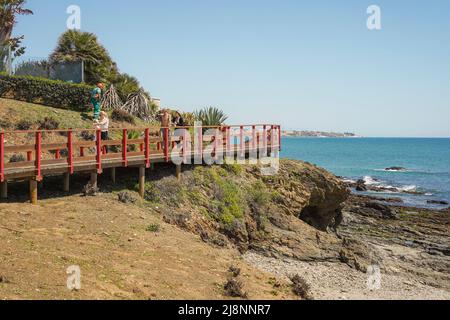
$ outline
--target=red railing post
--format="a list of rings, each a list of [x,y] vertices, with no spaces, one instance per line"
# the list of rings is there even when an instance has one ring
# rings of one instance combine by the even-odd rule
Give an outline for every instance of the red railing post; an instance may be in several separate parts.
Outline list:
[[[199,147],[198,153],[199,151],[199,156],[202,162],[203,160],[203,126],[202,126],[198,129],[199,131],[198,142],[199,146],[198,149]]]
[[[273,125],[271,126],[270,135],[270,140],[271,148],[271,152],[273,152],[273,150],[272,150],[275,144],[275,134],[274,136],[275,126]]]
[[[69,167],[69,173],[72,174],[74,173],[73,154],[73,134],[72,130],[69,130],[68,133],[67,147],[68,149],[68,157],[67,159]]]
[[[60,159],[61,156],[60,151],[61,150],[55,150],[55,159]]]
[[[245,157],[245,143],[244,132],[244,128],[242,125],[240,128],[240,155],[241,157]]]
[[[183,129],[183,145],[182,143],[183,153],[182,151],[183,160],[184,164],[187,164],[187,145],[188,129]]]
[[[256,126],[252,126],[252,149],[255,150],[257,149],[257,147]]]
[[[5,178],[4,169],[4,132],[0,132],[0,182],[4,182]]]
[[[263,152],[266,152],[265,156],[267,156],[267,127],[265,124],[263,127],[263,150],[266,150]]]
[[[27,154],[27,161],[30,162],[32,161],[32,151],[28,151]]]
[[[128,136],[127,129],[123,129],[122,147],[122,154],[123,166],[126,167],[128,166],[127,153],[128,142],[127,141]]]
[[[227,149],[227,155],[228,157],[231,153],[231,127],[226,127],[226,133]],[[233,156],[234,158],[234,155]]]
[[[145,130],[144,146],[145,144],[145,157],[146,167],[149,168],[150,168],[151,165],[150,160],[150,145],[149,134],[150,136],[149,130],[147,127]]]
[[[38,181],[42,180],[41,169],[41,159],[42,151],[41,147],[42,139],[42,135],[41,131],[37,131],[35,135],[35,160],[36,174],[36,178]]]
[[[278,137],[279,143],[278,148],[279,146],[279,151],[281,151],[282,140],[281,139],[282,132],[281,131],[281,126],[278,126]]]
[[[168,162],[169,162],[169,128],[164,128],[164,153],[165,161]]]
[[[96,146],[97,152],[96,157],[97,173],[102,173],[102,147],[101,130],[97,130],[96,133]]]
[[[80,147],[80,157],[84,157],[84,147]]]

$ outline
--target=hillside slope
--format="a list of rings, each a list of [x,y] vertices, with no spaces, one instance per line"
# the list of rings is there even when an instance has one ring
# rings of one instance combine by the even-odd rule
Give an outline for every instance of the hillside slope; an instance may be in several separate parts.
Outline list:
[[[55,119],[59,124],[60,129],[76,128],[91,129],[92,127],[92,111],[87,109],[85,113],[51,107],[30,103],[14,100],[0,98],[0,129],[7,130],[16,130],[19,123],[26,121],[30,122],[33,125],[31,129],[36,129],[36,124],[47,117]],[[129,124],[120,122],[112,121],[111,123],[111,127],[131,126]],[[145,124],[141,120],[134,118],[137,125],[141,125]]]

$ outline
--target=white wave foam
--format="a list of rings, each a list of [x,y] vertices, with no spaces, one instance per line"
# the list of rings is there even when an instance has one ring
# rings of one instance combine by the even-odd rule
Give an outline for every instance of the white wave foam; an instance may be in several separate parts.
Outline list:
[[[398,187],[397,189],[404,192],[413,192],[417,190],[417,186],[413,185],[408,185],[410,186],[406,186]]]
[[[381,183],[378,180],[370,176],[365,176],[363,179],[366,185],[378,185]]]

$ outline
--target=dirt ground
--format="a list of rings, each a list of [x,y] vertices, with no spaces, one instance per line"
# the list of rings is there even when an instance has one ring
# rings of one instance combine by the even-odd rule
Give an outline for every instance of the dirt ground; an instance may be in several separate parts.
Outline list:
[[[127,205],[119,203],[115,194],[109,193],[94,197],[82,197],[76,194],[64,198],[42,199],[37,207],[24,203],[0,203],[0,299],[225,299],[223,286],[229,276],[228,268],[233,264],[242,268],[241,278],[250,299],[295,299],[286,280],[280,287],[274,277],[247,265],[236,250],[216,248],[202,242],[199,237],[162,222],[157,208],[152,209],[139,205]],[[81,268],[81,291],[71,291],[67,289],[67,268],[75,264]],[[160,228],[159,232],[154,232],[155,226]]]

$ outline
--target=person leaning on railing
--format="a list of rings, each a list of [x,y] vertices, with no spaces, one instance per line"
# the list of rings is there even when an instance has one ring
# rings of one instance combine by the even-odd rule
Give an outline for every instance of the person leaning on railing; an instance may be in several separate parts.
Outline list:
[[[102,141],[109,140],[109,119],[107,113],[103,111],[101,111],[99,115],[99,120],[94,120],[94,126],[96,130],[101,130],[101,137]],[[105,153],[109,152],[108,151],[107,147],[105,147]]]

